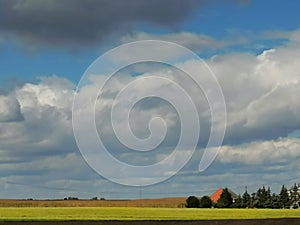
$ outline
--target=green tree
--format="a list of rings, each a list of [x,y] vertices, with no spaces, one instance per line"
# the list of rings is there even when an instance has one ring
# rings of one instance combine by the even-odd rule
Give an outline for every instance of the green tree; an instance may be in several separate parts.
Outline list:
[[[261,194],[259,199],[261,208],[265,208],[265,204],[266,204],[268,196],[267,198],[268,193],[267,195],[267,191],[264,185],[263,188],[261,190]]]
[[[273,204],[272,193],[270,187],[268,187],[268,189],[266,191],[266,197],[265,201],[263,205],[263,208],[273,208]]]
[[[300,199],[300,195],[298,191],[298,187],[297,184],[294,184],[294,186],[291,191],[290,202],[291,202],[291,206],[294,208],[299,208]]]
[[[290,206],[290,200],[287,188],[283,185],[279,195],[279,207],[282,208],[289,208]]]
[[[202,208],[211,208],[212,206],[212,201],[209,196],[203,196],[200,200],[199,207]]]
[[[227,188],[224,188],[219,200],[217,202],[217,207],[220,208],[230,208],[232,206],[233,202],[232,196],[231,195]]]
[[[189,208],[199,208],[199,206],[200,202],[198,198],[194,196],[189,196],[186,200],[186,207]]]
[[[272,208],[277,209],[281,208],[280,207],[279,204],[279,196],[274,193],[272,195]]]
[[[253,206],[256,208],[262,208],[261,202],[262,198],[261,196],[262,194],[262,190],[263,189],[259,188],[256,193],[254,197]]]
[[[243,208],[247,208],[251,207],[251,197],[249,193],[247,192],[247,188],[246,188],[244,193],[242,197],[242,206]]]
[[[235,198],[234,204],[233,202],[232,207],[234,208],[243,208],[243,203],[242,198],[239,194],[236,200]]]
[[[256,194],[256,200],[254,204],[254,207],[259,208],[265,208],[265,205],[267,201],[268,195],[267,191],[263,185],[263,188],[259,188]]]
[[[250,207],[253,208],[254,208],[257,202],[257,198],[256,193],[252,193],[251,196]]]

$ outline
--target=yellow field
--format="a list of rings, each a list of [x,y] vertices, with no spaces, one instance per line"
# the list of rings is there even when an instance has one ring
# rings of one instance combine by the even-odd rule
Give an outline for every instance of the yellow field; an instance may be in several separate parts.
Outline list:
[[[0,210],[0,220],[20,221],[19,220],[25,221],[46,220],[200,220],[235,219],[256,219],[279,218],[300,218],[300,210],[291,210],[251,209],[186,209],[164,208],[148,208],[126,207],[54,207],[16,208],[12,207],[6,208],[1,207]]]

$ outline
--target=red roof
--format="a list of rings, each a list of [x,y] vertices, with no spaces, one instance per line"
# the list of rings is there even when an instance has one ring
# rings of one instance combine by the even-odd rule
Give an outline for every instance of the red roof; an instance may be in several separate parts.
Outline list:
[[[212,202],[216,203],[219,199],[222,193],[223,193],[223,189],[221,188],[218,189],[218,190],[213,193],[210,197],[210,198],[212,201]]]

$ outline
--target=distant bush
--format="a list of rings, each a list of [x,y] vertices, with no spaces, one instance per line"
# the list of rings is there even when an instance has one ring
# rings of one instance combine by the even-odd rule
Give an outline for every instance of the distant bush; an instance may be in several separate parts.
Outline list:
[[[199,208],[200,202],[198,198],[194,196],[189,196],[186,201],[186,207],[189,208]]]
[[[201,208],[211,208],[213,203],[212,202],[212,201],[209,196],[204,196],[200,199],[199,206]]]
[[[65,197],[64,200],[79,200],[79,198],[77,197]]]

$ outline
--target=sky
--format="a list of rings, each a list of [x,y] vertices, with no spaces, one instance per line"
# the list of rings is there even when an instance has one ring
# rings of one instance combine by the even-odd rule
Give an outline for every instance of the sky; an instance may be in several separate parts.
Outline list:
[[[300,182],[300,102],[298,98],[300,91],[300,17],[299,12],[300,2],[295,0],[280,1],[238,0],[151,0],[97,0],[51,0],[44,2],[36,0],[0,0],[0,198],[29,198],[40,199],[73,196],[81,198],[103,197],[109,199],[126,199],[200,195],[209,195],[220,187],[228,187],[238,193],[243,193],[246,185],[251,193],[263,185],[270,186],[274,192],[278,192],[282,184],[289,186]],[[125,170],[115,171],[112,165],[100,158],[83,156],[72,120],[76,115],[77,126],[84,132],[88,130],[86,120],[91,113],[88,109],[90,97],[96,93],[100,94],[95,101],[95,121],[98,135],[114,157],[121,161],[138,166],[152,165],[168,157],[178,144],[183,125],[176,107],[159,98],[152,97],[136,102],[127,119],[128,107],[124,102],[146,93],[164,94],[180,103],[178,107],[189,107],[184,95],[171,94],[178,86],[184,89],[194,104],[198,114],[199,122],[193,116],[186,119],[190,129],[187,138],[195,136],[193,125],[200,125],[200,132],[194,153],[183,168],[178,171],[155,171],[152,178],[143,173],[127,174]],[[131,60],[132,52],[127,51],[113,55],[110,62],[99,68],[93,62],[104,53],[123,44],[145,40],[158,40],[176,43],[194,52],[200,59],[180,58],[177,51],[159,49],[154,56],[169,62],[178,56],[180,60],[173,64],[183,70],[153,62],[134,64],[118,71],[112,78],[108,71],[123,60]],[[209,104],[210,88],[201,90],[183,71],[200,74],[203,84],[208,84],[210,78],[204,76],[202,58],[214,75],[222,93],[226,107],[226,132],[221,146],[206,147],[213,123],[211,109]],[[129,119],[130,128],[136,137],[145,140],[150,137],[148,144],[152,146],[152,141],[162,141],[151,151],[137,152],[123,145],[113,128],[120,128],[119,135],[127,135],[126,124]],[[93,158],[113,174],[117,173],[125,182],[118,184],[97,173],[89,163]],[[206,148],[213,152],[219,149],[217,157],[208,168],[200,172],[197,167]],[[143,183],[162,176],[162,174],[173,174],[171,178],[153,185],[137,187],[128,186],[123,183]],[[164,129],[151,130],[150,121],[155,117],[162,119],[166,128],[165,139],[161,140]],[[177,157],[171,158],[172,164],[180,164],[192,149],[187,144]],[[146,56],[146,52],[154,51],[151,47],[143,46],[136,50],[136,58]],[[79,92],[81,106],[72,111],[73,99]],[[111,109],[114,104],[118,106],[116,110],[117,119],[111,119]],[[95,144],[87,132],[83,139],[86,143]],[[216,120],[217,132],[222,131],[219,113]],[[130,92],[119,93],[131,83]],[[88,82],[83,84],[78,82],[85,77]],[[177,84],[166,84],[166,79]],[[99,87],[106,85],[100,93]]]

